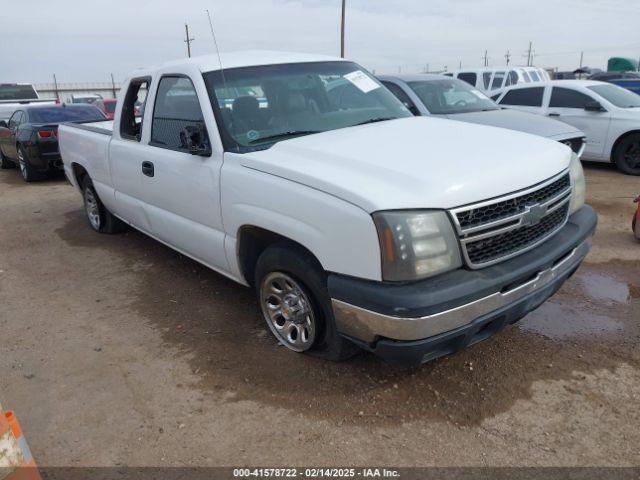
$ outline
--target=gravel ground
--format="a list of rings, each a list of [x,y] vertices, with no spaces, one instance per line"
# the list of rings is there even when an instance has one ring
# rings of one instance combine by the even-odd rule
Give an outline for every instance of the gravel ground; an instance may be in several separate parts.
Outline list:
[[[502,333],[461,353],[409,371],[396,371],[367,353],[345,363],[335,364],[294,354],[276,344],[260,317],[252,293],[135,231],[112,236],[94,234],[85,223],[79,195],[61,178],[25,185],[15,170],[0,171],[0,330],[4,338],[0,352],[0,402],[17,411],[37,462],[42,466],[197,466],[278,465],[509,466],[639,465],[640,453],[640,245],[631,236],[632,198],[640,192],[640,182],[607,166],[588,165],[588,199],[601,216],[593,250],[577,274],[545,305]]]

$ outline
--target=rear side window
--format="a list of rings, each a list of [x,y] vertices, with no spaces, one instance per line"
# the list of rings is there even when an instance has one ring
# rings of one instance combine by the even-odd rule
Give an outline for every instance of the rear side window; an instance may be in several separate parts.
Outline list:
[[[502,85],[504,78],[505,72],[501,71],[497,72],[496,71],[492,82],[491,89],[494,90],[502,87]]]
[[[464,81],[473,86],[475,86],[477,81],[477,77],[476,73],[470,72],[469,72],[458,73],[457,78]]]
[[[511,90],[507,92],[500,102],[500,104],[520,106],[524,106],[541,107],[544,91],[544,87],[535,87],[533,88],[524,88]]]
[[[558,87],[554,87],[552,91],[549,107],[564,108],[571,108],[584,109],[587,103],[592,102],[592,98],[580,92],[570,89]]]
[[[161,79],[159,85],[155,103],[152,126],[151,143],[159,147],[188,151],[184,130],[188,127],[200,127],[204,120],[198,97],[193,84],[189,78],[178,76],[166,76]]]
[[[517,73],[513,70],[510,70],[508,74],[507,79],[505,83],[505,87],[508,86],[514,85],[518,83],[518,77]]]
[[[135,79],[130,82],[123,104],[121,118],[120,133],[123,138],[136,141],[140,141],[141,137],[143,123],[144,111],[150,80],[149,78],[144,78],[140,79]]]
[[[490,86],[491,76],[491,72],[484,72],[483,75],[483,81],[484,89],[487,90],[488,90]]]

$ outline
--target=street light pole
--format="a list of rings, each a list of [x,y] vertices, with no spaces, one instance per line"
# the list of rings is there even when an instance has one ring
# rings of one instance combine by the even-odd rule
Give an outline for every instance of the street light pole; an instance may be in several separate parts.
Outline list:
[[[342,0],[342,4],[341,25],[341,58],[345,58],[345,22],[346,4],[346,0]]]

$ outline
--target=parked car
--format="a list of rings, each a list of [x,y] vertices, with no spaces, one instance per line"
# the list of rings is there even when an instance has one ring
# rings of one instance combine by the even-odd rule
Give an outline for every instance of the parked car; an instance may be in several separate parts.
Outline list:
[[[604,72],[592,75],[588,79],[608,82],[617,85],[634,93],[640,95],[640,72]]]
[[[636,239],[640,240],[640,195],[633,201],[638,204],[638,206],[635,214],[632,221],[632,230]]]
[[[82,195],[89,226],[97,232],[112,233],[128,224],[241,284],[254,287],[265,320],[273,335],[289,349],[336,360],[352,355],[360,347],[399,365],[417,365],[487,338],[547,300],[578,267],[588,250],[596,223],[595,211],[585,204],[585,183],[580,160],[563,144],[519,132],[428,117],[415,117],[367,71],[351,61],[323,56],[259,51],[200,57],[135,71],[124,84],[113,124],[61,125],[60,144],[66,176]],[[136,119],[133,109],[142,89],[150,87],[143,118]],[[327,89],[341,78],[352,87],[331,97]],[[221,107],[220,99],[234,98],[230,108]]]
[[[489,92],[512,85],[550,80],[549,74],[543,69],[535,67],[485,67],[481,68],[456,70],[444,73],[444,75],[459,79],[467,83],[484,92]]]
[[[55,104],[56,100],[41,99],[38,93],[32,84],[22,83],[5,83],[0,85],[0,120],[8,120],[16,109],[21,106],[38,103]]]
[[[106,116],[109,120],[113,120],[116,108],[117,100],[115,99],[100,99],[93,104],[102,111]]]
[[[579,157],[584,149],[585,137],[581,131],[567,124],[535,114],[505,109],[499,106],[480,91],[460,80],[441,75],[429,74],[415,74],[411,75],[381,76],[377,78],[415,115],[422,116],[431,115],[448,119],[510,129],[541,136],[567,144]]]
[[[618,86],[602,82],[583,80],[558,80],[538,84],[517,86],[502,90],[497,96],[497,103],[506,107],[553,117],[578,128],[586,134],[586,146],[581,159],[605,162],[613,162],[623,173],[640,176],[640,97]]]
[[[74,95],[76,94],[70,96],[71,104],[93,104],[98,101],[102,99],[102,96],[97,94],[82,94]]]
[[[58,127],[61,122],[88,122],[103,121],[107,119],[96,107],[84,105],[24,105],[15,111],[8,122],[0,120],[0,167],[4,169],[19,166],[21,175],[26,182],[31,182],[52,171],[62,171],[62,165],[58,145]]]

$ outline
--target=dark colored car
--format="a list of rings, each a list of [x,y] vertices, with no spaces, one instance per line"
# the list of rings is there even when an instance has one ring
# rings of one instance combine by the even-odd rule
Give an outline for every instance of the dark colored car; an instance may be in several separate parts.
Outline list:
[[[588,77],[589,80],[594,80],[608,82],[615,80],[626,79],[640,79],[640,72],[630,71],[624,72],[602,72],[593,74]]]
[[[117,103],[117,99],[103,99],[95,101],[94,105],[98,108],[106,115],[109,120],[113,120],[114,118]]]
[[[4,169],[11,168],[18,165],[23,178],[26,182],[30,182],[50,172],[61,171],[63,167],[59,151],[57,134],[59,124],[68,122],[79,123],[107,120],[106,116],[95,106],[87,105],[37,105],[25,106],[16,110],[8,121],[0,121],[0,167]]]

